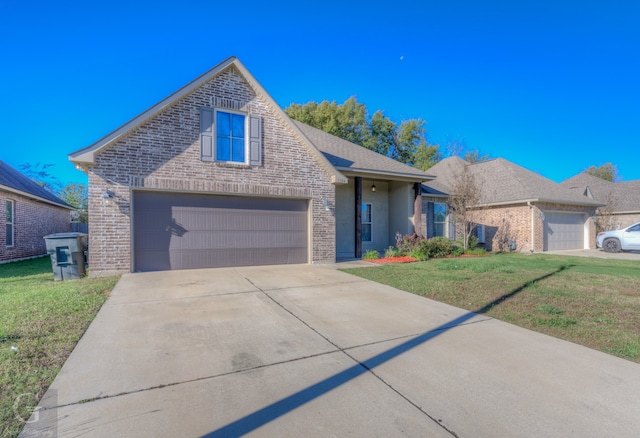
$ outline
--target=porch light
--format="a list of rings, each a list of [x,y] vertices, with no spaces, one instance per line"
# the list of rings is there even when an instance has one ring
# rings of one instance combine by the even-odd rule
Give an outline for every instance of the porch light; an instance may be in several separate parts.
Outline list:
[[[114,193],[107,189],[103,195],[102,196],[102,201],[104,206],[109,206],[113,204],[114,202]]]
[[[373,192],[377,191],[376,190],[375,182],[374,182],[371,187],[371,191]]]

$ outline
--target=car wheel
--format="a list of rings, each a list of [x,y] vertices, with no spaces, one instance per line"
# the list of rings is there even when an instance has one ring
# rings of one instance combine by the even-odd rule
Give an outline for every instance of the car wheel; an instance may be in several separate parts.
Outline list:
[[[607,252],[612,252],[616,253],[621,251],[621,247],[620,243],[617,239],[611,238],[607,239],[605,239],[603,243],[603,249]]]

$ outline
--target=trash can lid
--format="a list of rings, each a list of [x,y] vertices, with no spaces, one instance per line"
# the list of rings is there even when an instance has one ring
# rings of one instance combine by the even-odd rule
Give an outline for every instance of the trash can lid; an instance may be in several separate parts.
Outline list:
[[[43,237],[46,239],[52,239],[81,237],[82,236],[86,236],[88,235],[84,233],[74,232],[61,232],[63,233],[58,233],[50,234]]]

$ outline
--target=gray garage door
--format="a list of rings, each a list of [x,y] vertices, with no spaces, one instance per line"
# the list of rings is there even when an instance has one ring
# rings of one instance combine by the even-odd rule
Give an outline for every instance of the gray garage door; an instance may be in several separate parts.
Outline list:
[[[145,271],[276,264],[306,263],[308,259],[308,209],[306,200],[278,199],[149,192],[133,192],[133,221],[134,271]]]
[[[580,249],[584,249],[584,224],[585,218],[583,214],[559,213],[545,213],[544,251],[555,250]]]

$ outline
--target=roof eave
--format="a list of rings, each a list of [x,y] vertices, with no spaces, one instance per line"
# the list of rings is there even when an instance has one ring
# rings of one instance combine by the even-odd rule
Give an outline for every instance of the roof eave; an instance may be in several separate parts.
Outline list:
[[[412,174],[406,173],[375,170],[359,168],[345,167],[340,167],[338,166],[335,168],[345,175],[350,176],[357,176],[382,179],[385,178],[399,181],[416,182],[427,182],[436,178],[428,175]]]
[[[210,79],[238,60],[232,56],[200,76],[151,107],[146,110],[117,129],[108,134],[93,144],[70,154],[69,155],[69,160],[79,165],[86,164],[94,164],[96,154],[116,140],[153,117],[158,113],[201,86]]]
[[[9,186],[4,185],[0,185],[0,189],[6,191],[20,195],[25,197],[52,205],[60,207],[71,210],[74,210],[75,208],[69,205],[58,203],[27,192],[22,191]]]

